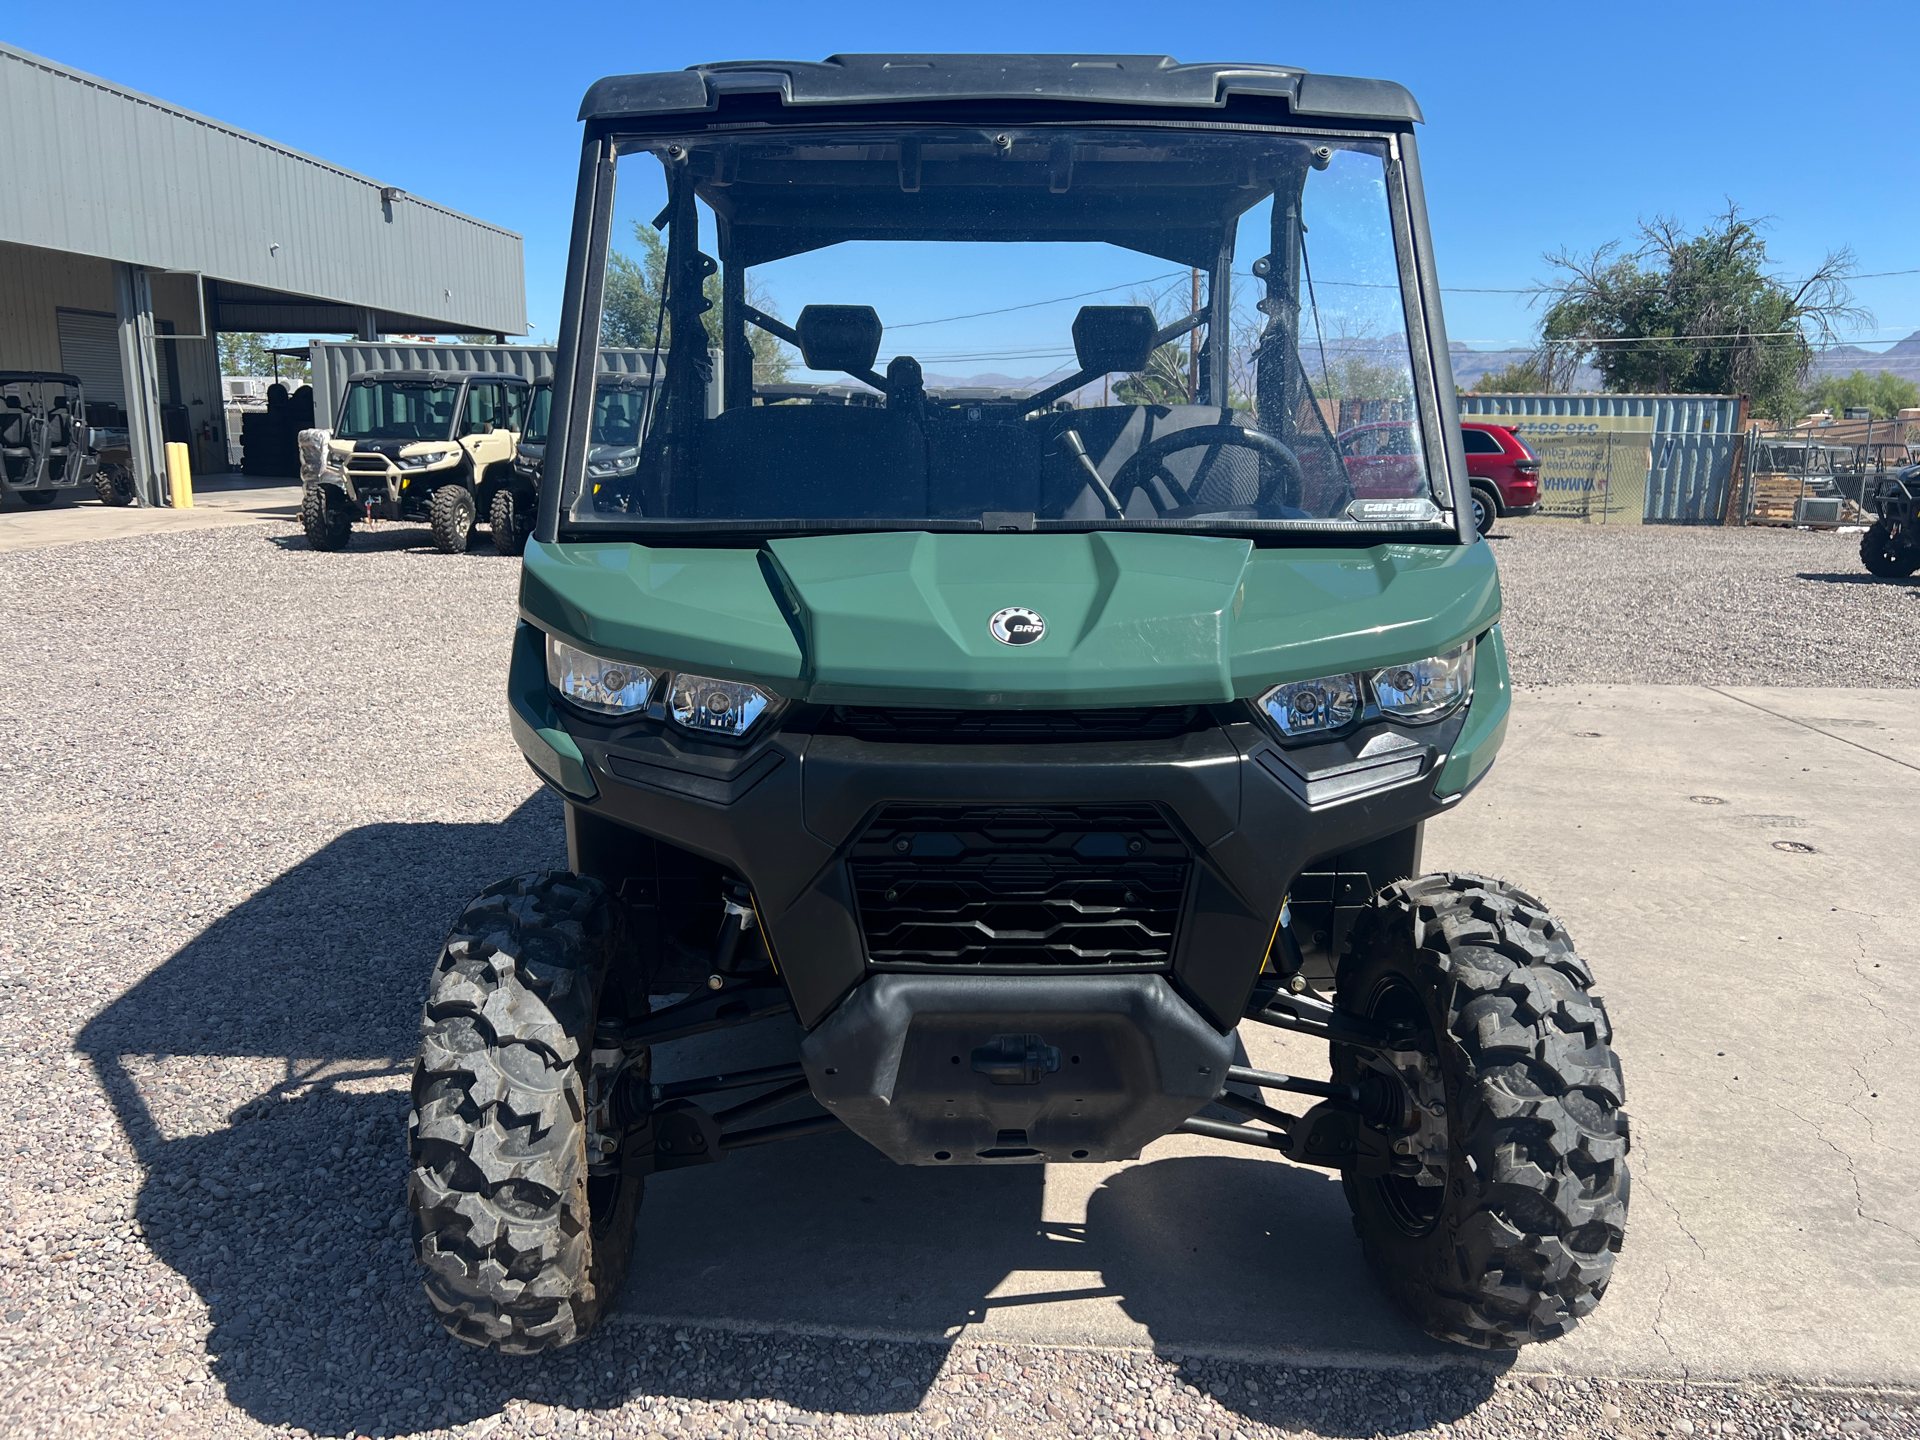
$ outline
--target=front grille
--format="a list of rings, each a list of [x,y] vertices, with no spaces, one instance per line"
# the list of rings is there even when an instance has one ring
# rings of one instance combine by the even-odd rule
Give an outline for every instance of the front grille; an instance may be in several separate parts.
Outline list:
[[[390,469],[387,457],[375,453],[365,455],[353,455],[348,458],[346,467],[349,472],[366,472],[383,475]]]
[[[900,804],[887,807],[855,843],[849,864],[869,960],[875,964],[958,966],[1003,965],[1061,967],[1169,964],[1191,867],[1189,849],[1154,807],[1114,805],[960,806]]]
[[[1016,744],[1133,739],[1152,740],[1169,738],[1199,727],[1203,717],[1202,707],[1131,707],[1077,710],[986,710],[897,708],[834,706],[827,728],[862,740],[933,743],[1005,743]]]

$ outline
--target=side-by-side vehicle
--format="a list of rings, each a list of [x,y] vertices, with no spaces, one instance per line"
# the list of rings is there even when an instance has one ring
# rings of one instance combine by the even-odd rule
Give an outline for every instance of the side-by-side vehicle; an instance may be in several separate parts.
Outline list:
[[[1476,527],[1414,138],[1419,109],[1401,86],[1265,64],[1182,64],[1161,57],[903,55],[720,64],[601,80],[590,92],[536,521],[526,543],[507,699],[515,739],[564,809],[569,868],[502,880],[460,916],[432,973],[412,1091],[410,1209],[428,1297],[455,1336],[520,1353],[574,1342],[606,1315],[637,1245],[689,1243],[635,1223],[647,1178],[774,1142],[848,1131],[897,1164],[939,1169],[1128,1161],[1171,1134],[1337,1173],[1378,1281],[1432,1335],[1501,1348],[1564,1334],[1603,1297],[1625,1229],[1628,1127],[1607,1012],[1566,930],[1535,896],[1507,881],[1423,869],[1423,825],[1459,807],[1494,762],[1510,713],[1499,576]],[[646,234],[663,237],[662,374],[635,445],[606,457],[595,362],[605,313],[636,284]],[[799,1038],[779,1064],[692,1077],[652,1069],[657,1047],[774,1017]],[[1408,484],[1369,494],[1341,441],[1342,416],[1402,420]],[[755,403],[756,331],[789,347],[793,385],[857,386],[863,402]],[[1330,1073],[1305,1077],[1249,1064],[1240,1037],[1266,1026],[1326,1042]],[[1271,1212],[1274,1261],[1311,1242]],[[778,1194],[754,1214],[777,1233],[797,1200]],[[968,378],[1048,371],[1038,388]]]
[[[347,546],[355,520],[409,520],[430,525],[436,547],[449,554],[467,550],[478,516],[491,514],[497,493],[515,486],[514,460],[531,388],[526,378],[506,373],[401,370],[360,374],[347,385],[323,463],[306,476],[301,518],[309,542],[315,549],[336,550]]]

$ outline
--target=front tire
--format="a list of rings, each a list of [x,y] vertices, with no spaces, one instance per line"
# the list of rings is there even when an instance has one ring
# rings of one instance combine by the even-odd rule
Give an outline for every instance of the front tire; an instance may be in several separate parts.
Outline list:
[[[472,494],[462,485],[452,484],[439,487],[431,497],[429,519],[436,546],[444,553],[453,554],[465,552],[468,548],[475,522],[476,511]]]
[[[1498,517],[1498,503],[1486,487],[1474,485],[1470,487],[1471,503],[1471,517],[1478,533],[1483,537],[1491,533]]]
[[[1862,563],[1871,574],[1884,578],[1902,578],[1910,576],[1920,567],[1920,549],[1901,544],[1896,537],[1891,523],[1884,518],[1875,522],[1862,537],[1860,551]]]
[[[1371,1269],[1411,1318],[1434,1337],[1482,1348],[1506,1348],[1563,1335],[1595,1307],[1605,1293],[1623,1236],[1629,1193],[1624,1085],[1604,1004],[1589,993],[1593,978],[1560,924],[1532,897],[1499,881],[1445,873],[1400,882],[1382,891],[1359,919],[1338,976],[1338,1005],[1350,1013],[1408,1025],[1406,1041],[1444,1098],[1444,1184],[1422,1186],[1414,1176],[1346,1177],[1344,1186]],[[1364,1074],[1371,1052],[1335,1046],[1335,1076],[1352,1083]]]
[[[494,492],[490,506],[489,521],[492,543],[497,553],[506,556],[521,556],[531,532],[532,517],[528,509],[510,487],[503,486]]]
[[[131,470],[126,466],[116,463],[101,465],[94,475],[93,484],[96,497],[101,504],[109,506],[126,506],[134,501],[134,482]]]
[[[412,1084],[409,1201],[426,1294],[449,1332],[463,1340],[513,1353],[531,1353],[572,1344],[595,1328],[617,1293],[629,1264],[643,1182],[638,1175],[589,1176],[587,1087],[601,1000],[620,936],[618,905],[598,881],[561,871],[496,883],[465,908],[440,955],[423,1017],[421,1049]]]
[[[354,518],[344,498],[327,485],[314,485],[307,488],[301,504],[301,523],[310,547],[317,551],[340,551],[349,544]]]

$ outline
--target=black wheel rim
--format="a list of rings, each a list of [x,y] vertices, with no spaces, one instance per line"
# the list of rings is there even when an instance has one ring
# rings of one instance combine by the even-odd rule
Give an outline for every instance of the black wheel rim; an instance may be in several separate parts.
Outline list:
[[[587,1183],[587,1192],[590,1227],[596,1238],[606,1235],[615,1221],[625,1187],[629,1182],[624,1174],[589,1176]]]
[[[1383,1209],[1396,1226],[1413,1239],[1423,1237],[1435,1229],[1444,1208],[1445,1186],[1421,1186],[1413,1177],[1390,1175],[1368,1181],[1375,1189]],[[1364,1012],[1370,1018],[1387,1022],[1408,1021],[1416,1027],[1416,1046],[1429,1054],[1437,1052],[1431,1016],[1418,990],[1402,976],[1387,976],[1373,989]]]

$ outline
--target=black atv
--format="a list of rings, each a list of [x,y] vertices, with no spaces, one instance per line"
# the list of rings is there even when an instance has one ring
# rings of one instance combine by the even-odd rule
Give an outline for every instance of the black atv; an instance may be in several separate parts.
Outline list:
[[[96,461],[90,450],[82,383],[76,375],[38,371],[0,371],[0,497],[15,498],[27,507],[49,507],[86,485],[95,476]]]
[[[1874,575],[1889,578],[1904,578],[1920,570],[1920,521],[1915,514],[1920,504],[1920,464],[1902,469],[1881,481],[1876,497],[1878,518],[1861,539],[1860,553],[1863,566]]]

